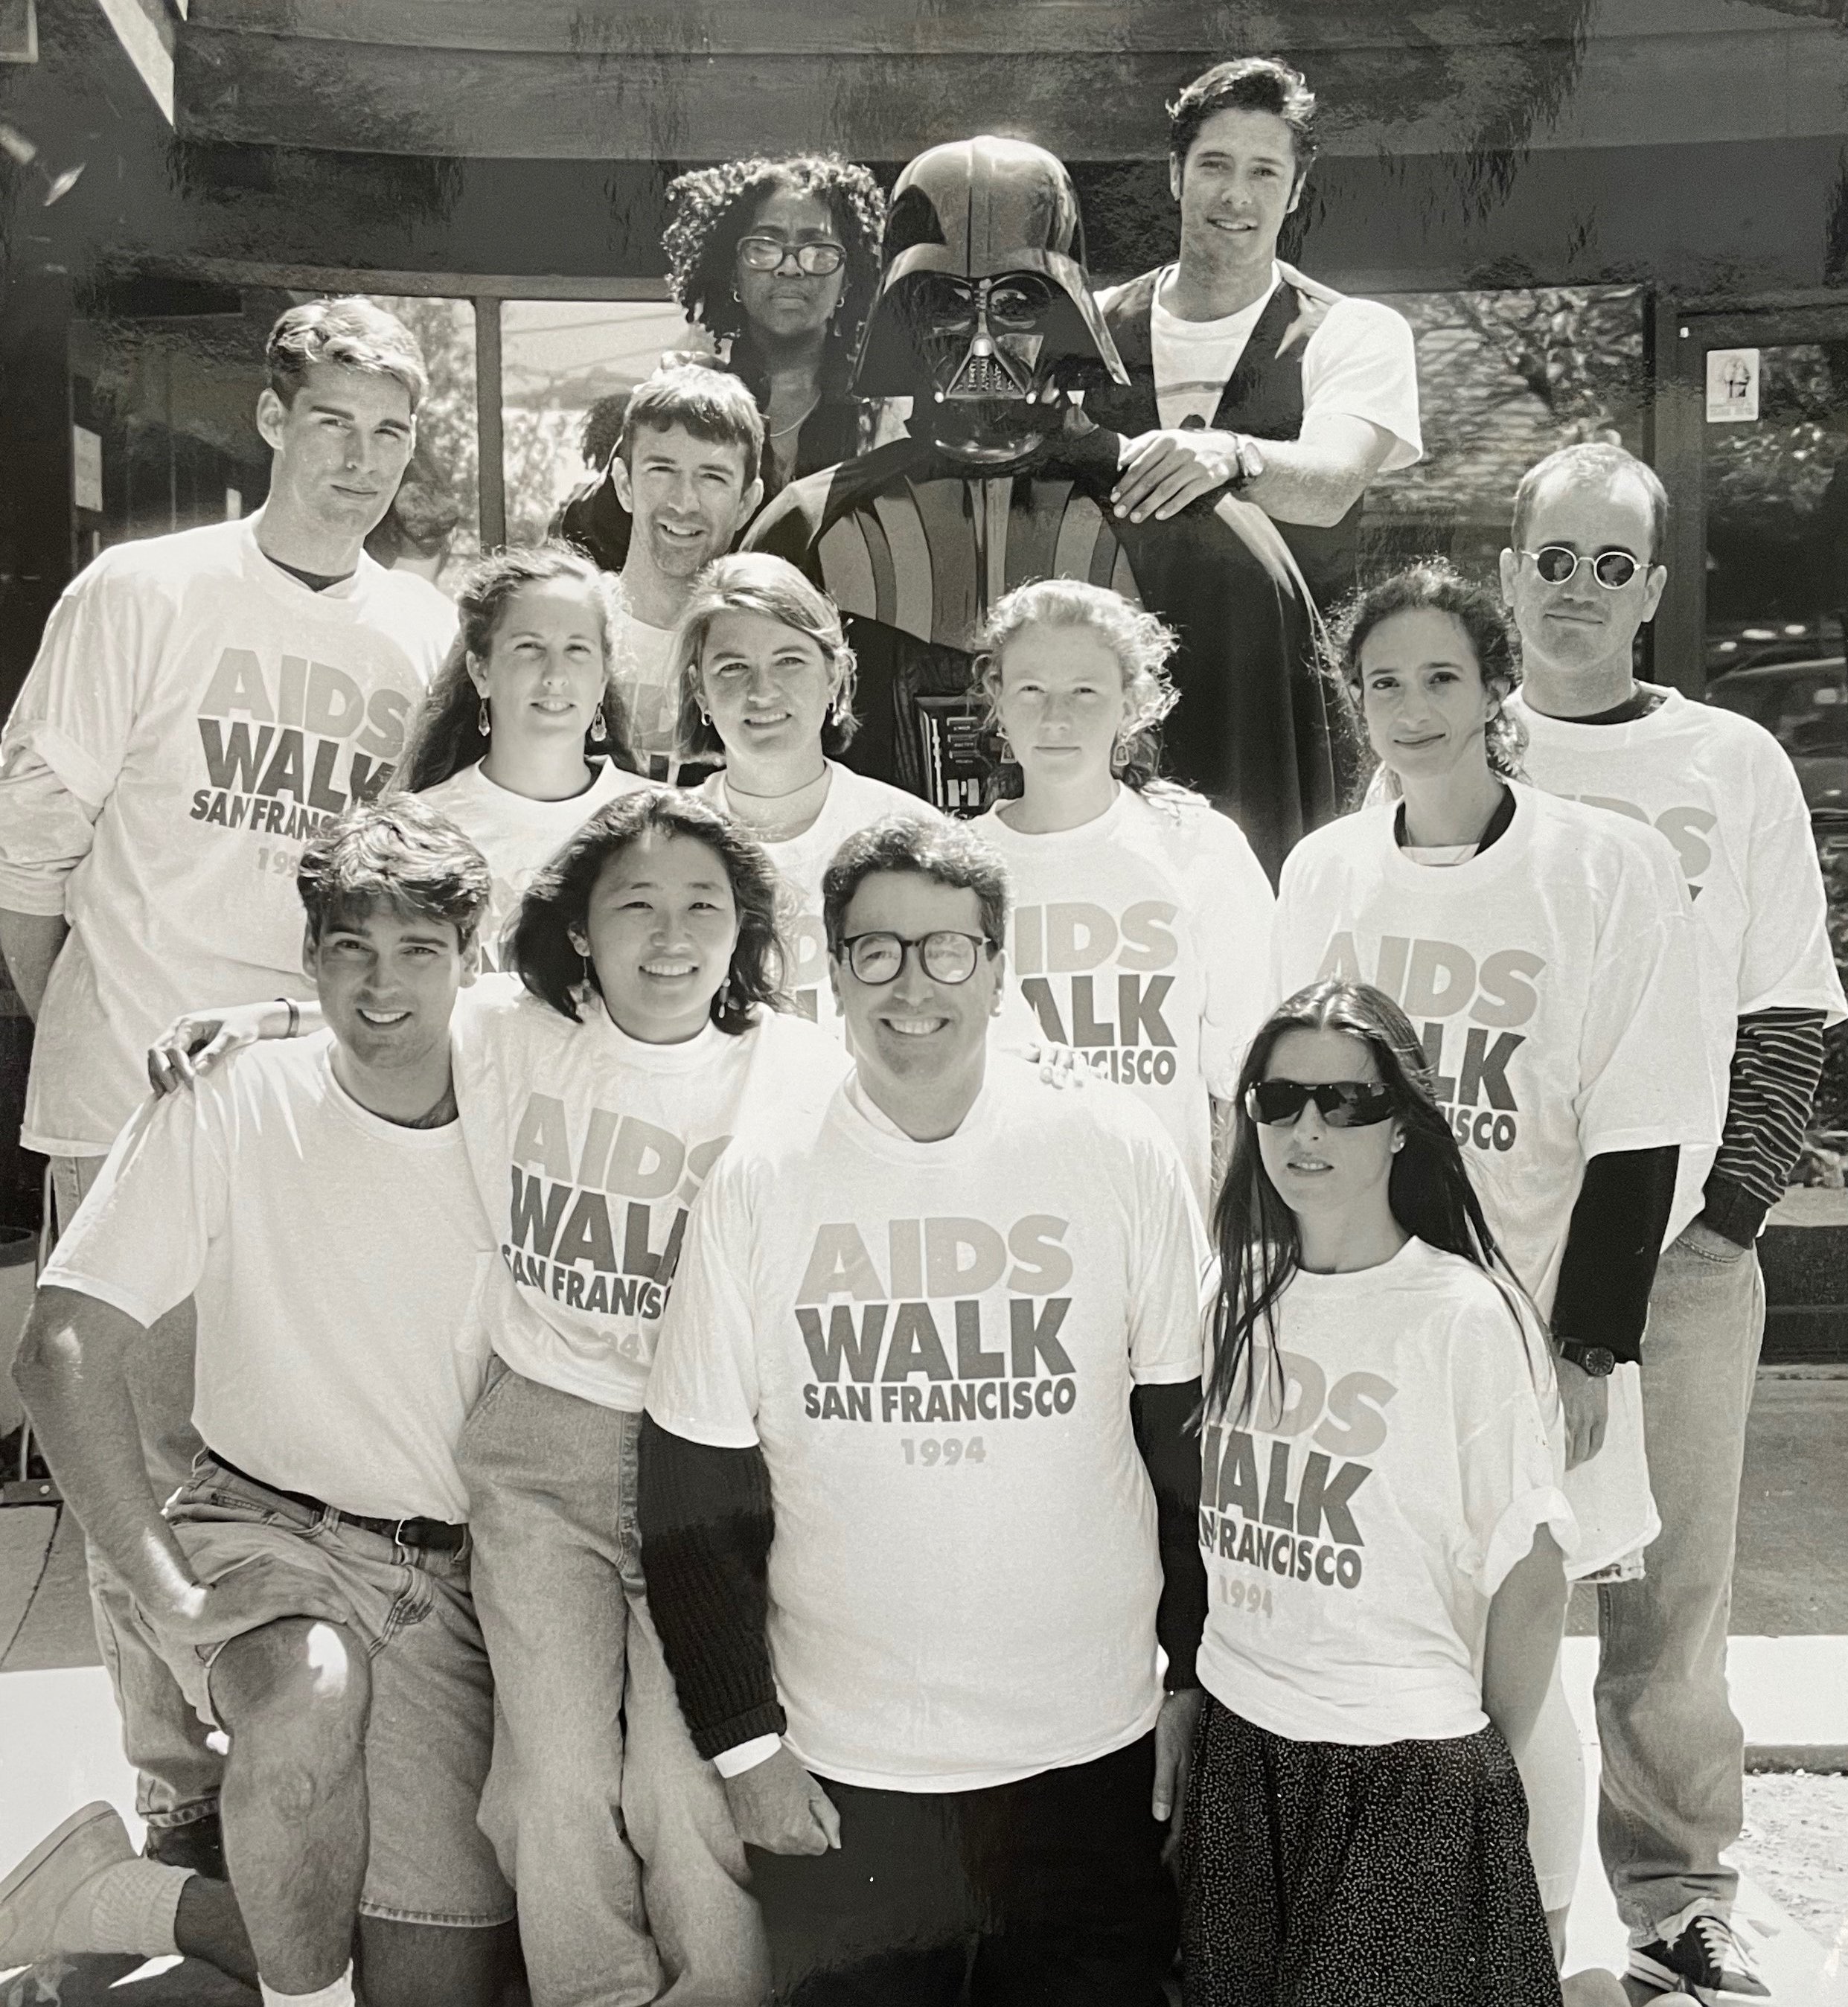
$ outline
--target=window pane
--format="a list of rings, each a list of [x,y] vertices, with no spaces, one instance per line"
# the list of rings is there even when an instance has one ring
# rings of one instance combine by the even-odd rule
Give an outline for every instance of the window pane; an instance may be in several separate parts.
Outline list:
[[[282,311],[314,296],[265,287],[224,287],[182,280],[134,280],[102,295],[93,314],[72,323],[69,354],[77,446],[96,479],[79,485],[76,563],[80,566],[108,545],[252,513],[267,497],[270,452],[256,429],[256,404],[266,381],[263,353],[269,330]],[[390,513],[367,542],[379,562],[414,568],[446,587],[478,549],[474,320],[467,300],[378,296],[377,302],[404,321],[424,347],[431,393],[420,411],[418,449]]]
[[[1646,394],[1643,372],[1643,293],[1636,288],[1541,288],[1382,296],[1411,323],[1416,340],[1424,458],[1414,466],[1378,478],[1369,490],[1363,517],[1363,577],[1372,577],[1421,554],[1444,551],[1470,576],[1492,578],[1508,534],[1510,502],[1522,472],[1545,454],[1569,443],[1603,437],[1641,451]]]
[[[559,509],[580,485],[601,473],[623,400],[670,350],[711,353],[710,339],[693,329],[672,302],[509,301],[502,304],[503,404],[508,541],[516,544],[542,540]],[[587,418],[593,450],[586,453]]]

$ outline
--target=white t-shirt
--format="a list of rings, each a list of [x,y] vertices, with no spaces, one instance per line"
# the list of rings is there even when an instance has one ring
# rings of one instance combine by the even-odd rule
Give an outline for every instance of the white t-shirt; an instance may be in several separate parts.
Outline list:
[[[116,1145],[40,1279],[105,1301],[146,1326],[191,1295],[196,1301],[199,1332],[193,1422],[207,1444],[257,1478],[363,1515],[466,1520],[468,1501],[453,1455],[464,1422],[481,1388],[490,1353],[485,1300],[497,1263],[458,1123],[424,1130],[392,1123],[361,1107],[334,1078],[331,1033],[235,1053],[186,1092],[144,1103]]]
[[[507,977],[491,977],[461,993],[453,1022],[457,1093],[470,1159],[500,1248],[503,1272],[493,1294],[494,1349],[524,1377],[605,1407],[639,1412],[692,1201],[745,1110],[826,1104],[846,1064],[840,1046],[802,1020],[760,1011],[754,1025],[735,1036],[710,1025],[681,1045],[645,1045],[617,1028],[593,992],[580,1004],[584,1021],[574,1025]]]
[[[538,800],[517,793],[490,780],[478,761],[425,792],[421,799],[451,818],[484,855],[493,874],[490,905],[478,932],[485,969],[499,968],[501,934],[534,874],[591,816],[612,800],[651,785],[642,778],[605,760],[598,764],[593,781],[581,794],[559,800]]]
[[[1577,1537],[1546,1420],[1557,1399],[1545,1343],[1516,1317],[1515,1298],[1469,1262],[1413,1239],[1384,1265],[1349,1274],[1297,1274],[1279,1300],[1276,1339],[1285,1373],[1280,1386],[1263,1324],[1257,1332],[1257,1384],[1249,1411],[1242,1406],[1247,1367],[1227,1411],[1203,1425],[1201,1539],[1209,1579],[1209,1612],[1197,1664],[1202,1683],[1225,1705],[1268,1731],[1293,1740],[1369,1745],[1466,1737],[1484,1727],[1480,1681],[1490,1600],[1546,1525],[1567,1554]]]
[[[996,808],[972,825],[1007,861],[1014,894],[1009,922],[1008,1029],[1081,1049],[1097,1075],[1128,1086],[1160,1116],[1180,1152],[1202,1208],[1208,1205],[1211,1168],[1211,1095],[1231,1095],[1247,1042],[1268,1011],[1273,892],[1238,824],[1197,798],[1151,797],[1120,787],[1110,808],[1090,823],[1062,833],[1017,833]]]
[[[1154,1620],[1161,1584],[1153,1495],[1130,1427],[1132,1385],[1192,1381],[1199,1372],[1203,1234],[1182,1166],[1159,1124],[1126,1094],[1053,1088],[1017,1061],[991,1056],[986,1083],[956,1134],[926,1145],[873,1124],[841,1089],[822,1116],[739,1135],[701,1194],[648,1393],[648,1413],[674,1434],[718,1448],[763,1446],[777,1518],[769,1564],[771,1652],[793,1749],[817,1774],[872,1787],[927,1792],[977,1789],[1106,1755],[1148,1731],[1162,1701]]]
[[[944,820],[933,806],[915,795],[830,760],[830,788],[820,814],[809,829],[799,836],[763,845],[776,869],[786,895],[778,916],[779,931],[789,957],[784,985],[800,1012],[840,1037],[844,1035],[829,977],[821,894],[822,877],[845,838],[895,813],[935,822]],[[722,771],[709,777],[697,792],[721,813],[728,812]]]
[[[1549,1314],[1567,1230],[1587,1159],[1594,1154],[1662,1146],[1710,1147],[1718,1134],[1717,1109],[1702,1025],[1697,957],[1680,877],[1666,839],[1621,819],[1517,785],[1513,823],[1497,843],[1471,861],[1437,869],[1408,861],[1394,840],[1395,804],[1381,802],[1304,837],[1284,864],[1277,915],[1276,993],[1283,997],[1324,976],[1365,980],[1392,994],[1419,1031],[1490,1222],[1514,1271]]]
[[[618,681],[626,714],[632,749],[642,769],[654,778],[672,781],[678,774],[679,688],[672,669],[671,647],[675,630],[644,622],[630,611],[619,594],[615,628]]]
[[[53,1155],[101,1155],[146,1092],[145,1049],[175,1014],[205,1002],[228,1004],[310,992],[300,968],[304,921],[294,881],[303,841],[323,820],[383,788],[403,746],[407,718],[453,636],[454,608],[426,581],[363,557],[353,578],[316,593],[264,558],[255,540],[260,516],[111,547],[73,580],[51,612],[37,660],[0,740],[0,907],[68,918],[72,932],[55,962],[37,1023],[23,1141]]]
[[[1657,708],[1631,723],[1594,725],[1548,718],[1515,699],[1510,707],[1529,735],[1524,765],[1536,786],[1652,824],[1673,845],[1693,899],[1708,1050],[1723,1103],[1738,1017],[1773,1008],[1822,1011],[1832,1024],[1844,1016],[1844,997],[1828,938],[1826,901],[1807,807],[1792,764],[1773,737],[1751,719],[1670,693]],[[1684,1152],[1667,1237],[1672,1240],[1700,1211],[1714,1149]]]
[[[1388,471],[1416,463],[1422,453],[1415,346],[1411,329],[1402,316],[1380,302],[1336,294],[1289,270],[1288,277],[1317,298],[1330,302],[1324,316],[1309,335],[1303,352],[1303,422],[1333,413],[1363,418],[1392,435],[1395,442],[1381,470]],[[1178,428],[1190,415],[1211,426],[1222,393],[1286,268],[1278,266],[1263,298],[1235,314],[1204,323],[1180,319],[1163,306],[1162,297],[1174,271],[1171,265],[1160,273],[1151,312],[1151,340],[1159,414],[1163,428]]]

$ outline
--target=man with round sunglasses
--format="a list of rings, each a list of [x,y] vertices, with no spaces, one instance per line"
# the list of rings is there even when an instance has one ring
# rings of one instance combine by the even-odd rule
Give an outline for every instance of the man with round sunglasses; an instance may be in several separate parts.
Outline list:
[[[1729,1924],[1737,1875],[1720,1857],[1741,1831],[1743,1734],[1727,1700],[1726,1639],[1745,1428],[1765,1314],[1755,1240],[1800,1152],[1822,1061],[1823,1029],[1845,1014],[1828,937],[1825,895],[1802,792],[1790,762],[1772,736],[1747,718],[1635,677],[1634,640],[1662,599],[1667,497],[1653,470],[1617,446],[1588,443],[1556,452],[1528,471],[1515,493],[1510,546],[1501,554],[1501,587],[1519,631],[1526,680],[1508,707],[1527,731],[1526,770],[1536,785],[1654,826],[1673,844],[1691,895],[1702,994],[1691,997],[1726,1109],[1718,1148],[1685,1148],[1651,1294],[1640,1369],[1651,1483],[1663,1522],[1640,1580],[1600,1583],[1600,1662],[1595,1691],[1603,1757],[1599,1831],[1603,1861],[1631,1937],[1630,1976],[1659,1988],[1684,1988],[1708,2001],[1765,1995]]]
[[[831,968],[856,1067],[826,1110],[775,1134],[740,1132],[696,1205],[647,1400],[640,1501],[651,1607],[695,1743],[724,1776],[771,1941],[779,2002],[953,2007],[969,1979],[984,2002],[1161,2004],[1179,1920],[1162,1855],[1200,1702],[1193,1664],[1205,1603],[1187,1421],[1197,1400],[1204,1239],[1184,1167],[1156,1118],[1116,1088],[1061,1091],[989,1050],[1003,979],[1007,879],[998,855],[964,828],[898,818],[850,838],[823,882]]]

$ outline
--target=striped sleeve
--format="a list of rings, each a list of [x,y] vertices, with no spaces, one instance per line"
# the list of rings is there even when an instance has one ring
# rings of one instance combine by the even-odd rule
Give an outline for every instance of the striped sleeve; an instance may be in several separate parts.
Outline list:
[[[1710,1226],[1744,1247],[1751,1245],[1770,1207],[1778,1201],[1801,1148],[1822,1063],[1825,1014],[1820,1011],[1779,1008],[1752,1013],[1740,1018],[1730,1070],[1727,1106],[1718,1154],[1705,1187],[1702,1219]]]

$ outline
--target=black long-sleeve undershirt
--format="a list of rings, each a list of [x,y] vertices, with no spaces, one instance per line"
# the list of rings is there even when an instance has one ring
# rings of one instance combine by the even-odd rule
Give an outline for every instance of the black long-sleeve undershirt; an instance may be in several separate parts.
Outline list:
[[[672,1434],[644,1414],[640,1447],[640,1509],[643,1563],[650,1607],[694,1746],[704,1758],[765,1734],[781,1734],[786,1720],[777,1697],[767,1639],[768,1554],[774,1526],[771,1486],[761,1450],[712,1448]],[[1194,1662],[1206,1614],[1207,1579],[1198,1543],[1199,1454],[1188,1430],[1198,1388],[1190,1382],[1134,1388],[1130,1403],[1133,1432],[1154,1489],[1163,1581],[1156,1617],[1158,1638],[1169,1662],[1166,1682],[1170,1691],[1197,1684]]]
[[[1621,1363],[1639,1359],[1651,1289],[1673,1200],[1680,1151],[1673,1145],[1647,1149],[1602,1153],[1590,1159],[1570,1220],[1552,1314],[1552,1329],[1561,1339],[1606,1347]]]

